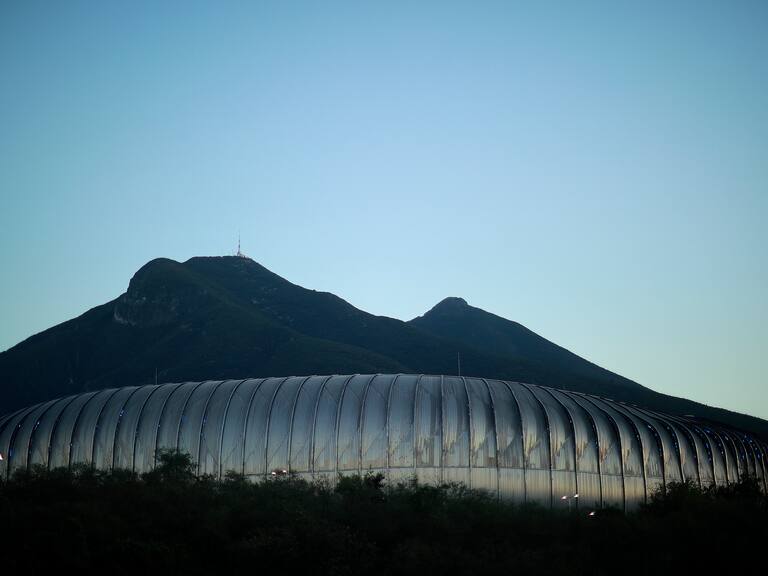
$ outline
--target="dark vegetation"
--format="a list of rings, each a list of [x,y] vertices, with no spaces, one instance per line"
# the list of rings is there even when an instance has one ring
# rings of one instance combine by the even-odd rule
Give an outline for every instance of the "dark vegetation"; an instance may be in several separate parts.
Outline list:
[[[456,485],[433,487],[410,482],[386,487],[380,475],[345,477],[335,486],[322,482],[307,482],[288,475],[256,484],[234,474],[221,481],[195,477],[188,455],[164,451],[155,470],[140,477],[128,471],[99,472],[89,468],[21,471],[0,486],[0,517],[2,521],[3,567],[10,573],[190,574],[249,573],[363,574],[645,574],[734,573],[743,569],[764,571],[764,544],[768,535],[768,503],[755,480],[747,477],[732,487],[703,490],[689,484],[671,485],[638,511],[627,515],[615,510],[600,510],[592,517],[585,509],[553,512],[536,506],[516,506]]]
[[[233,257],[193,258],[183,263],[156,258],[137,271],[124,294],[75,318],[38,334],[0,354],[0,415],[41,401],[90,390],[154,382],[156,370],[159,382],[172,382],[294,375],[398,372],[456,374],[457,353],[461,352],[462,374],[539,384],[594,394],[677,415],[691,414],[746,430],[768,439],[768,421],[660,394],[584,360],[518,324],[473,307],[460,298],[447,298],[422,316],[409,322],[368,314],[333,294],[306,289],[287,281],[250,259]]]

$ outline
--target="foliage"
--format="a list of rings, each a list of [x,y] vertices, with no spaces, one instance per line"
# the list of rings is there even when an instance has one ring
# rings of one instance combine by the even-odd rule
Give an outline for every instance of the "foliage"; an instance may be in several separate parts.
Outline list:
[[[702,488],[691,483],[671,484],[653,494],[648,504],[629,514],[601,509],[592,517],[583,509],[553,511],[532,505],[517,505],[455,483],[437,486],[420,484],[415,478],[389,485],[378,473],[308,480],[287,473],[258,483],[231,471],[220,481],[194,475],[195,465],[186,453],[159,452],[155,471],[141,475],[123,470],[104,472],[85,466],[51,470],[39,467],[17,472],[11,480],[0,484],[0,516],[3,520],[4,566],[10,572],[40,573],[52,570],[127,574],[139,571],[197,574],[272,569],[328,574],[518,573],[522,574],[643,574],[733,571],[744,568],[757,557],[768,534],[768,511],[765,494],[753,477],[728,487]]]

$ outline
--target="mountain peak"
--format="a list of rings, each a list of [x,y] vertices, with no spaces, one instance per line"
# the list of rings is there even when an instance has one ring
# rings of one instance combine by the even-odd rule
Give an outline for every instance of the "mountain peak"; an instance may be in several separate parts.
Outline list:
[[[453,313],[467,310],[470,307],[466,300],[460,297],[448,297],[442,300],[426,313],[426,315],[437,313]]]

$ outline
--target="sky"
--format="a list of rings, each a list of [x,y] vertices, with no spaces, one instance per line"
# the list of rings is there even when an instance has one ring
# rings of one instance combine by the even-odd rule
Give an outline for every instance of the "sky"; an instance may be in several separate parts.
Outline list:
[[[280,275],[305,287],[333,292],[366,311],[406,320],[422,314],[446,296],[462,296],[471,304],[520,323],[589,360],[658,391],[768,418],[768,225],[768,3],[763,1],[507,2],[50,2],[0,0],[0,350],[120,295],[137,269],[152,258],[232,254],[240,234],[244,253]]]

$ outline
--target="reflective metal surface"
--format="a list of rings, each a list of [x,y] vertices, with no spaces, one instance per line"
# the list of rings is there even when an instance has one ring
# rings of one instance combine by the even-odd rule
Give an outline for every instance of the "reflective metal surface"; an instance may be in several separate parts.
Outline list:
[[[0,476],[9,477],[14,471],[40,465],[50,468],[86,463],[101,469],[124,468],[142,472],[153,469],[158,448],[177,448],[192,455],[199,473],[222,478],[229,470],[257,479],[291,471],[307,478],[374,471],[384,473],[390,483],[416,478],[423,482],[460,482],[515,502],[532,502],[555,507],[615,507],[628,510],[642,503],[659,486],[684,479],[703,485],[724,485],[750,473],[768,488],[767,445],[745,432],[688,417],[672,416],[588,395],[527,384],[454,376],[377,374],[296,377],[177,383],[104,390],[52,400],[0,417]]]

